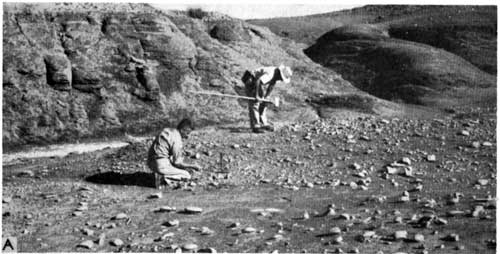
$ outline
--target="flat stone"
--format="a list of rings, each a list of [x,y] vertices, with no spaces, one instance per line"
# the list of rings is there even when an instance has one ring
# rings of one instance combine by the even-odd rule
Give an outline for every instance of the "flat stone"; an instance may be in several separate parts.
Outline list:
[[[210,235],[215,233],[215,232],[207,227],[202,227],[201,230],[201,235]]]
[[[428,155],[426,158],[427,161],[430,162],[435,162],[436,160],[436,156],[434,155]]]
[[[83,212],[81,211],[74,211],[72,214],[72,216],[76,217],[84,215],[83,214]]]
[[[186,243],[188,244],[184,244],[182,247],[183,250],[192,251],[197,250],[198,248],[198,246],[196,244],[192,243]]]
[[[180,224],[179,220],[175,219],[173,220],[171,220],[164,223],[165,226],[174,227],[174,226],[178,226]]]
[[[486,147],[490,147],[494,145],[490,142],[486,142],[488,141],[482,143],[482,145]]]
[[[86,206],[80,206],[76,208],[76,211],[87,211],[88,209],[88,207]]]
[[[466,212],[458,210],[452,210],[450,211],[449,211],[446,213],[448,217],[452,217],[462,215]]]
[[[306,211],[305,211],[302,217],[303,220],[306,220],[310,218],[309,213]]]
[[[236,228],[240,226],[241,224],[238,222],[233,222],[235,223],[231,223],[229,226],[229,228]]]
[[[274,235],[269,239],[274,240],[279,240],[277,241],[282,240],[284,239],[283,235],[279,234],[276,234]]]
[[[342,231],[341,230],[339,227],[334,227],[332,228],[328,231],[332,234],[341,234]]]
[[[257,231],[255,228],[251,227],[247,227],[243,229],[242,232],[245,233],[253,233]]]
[[[128,218],[128,215],[124,213],[120,213],[116,215],[111,219],[115,220],[119,220],[126,219]]]
[[[361,169],[361,165],[360,165],[357,163],[353,163],[350,167],[355,170],[357,170]]]
[[[94,235],[94,231],[90,229],[86,228],[85,228],[81,230],[83,234],[90,236],[93,236]]]
[[[184,212],[192,214],[201,213],[203,212],[203,209],[198,207],[190,206],[191,207],[186,207],[184,210]]]
[[[348,253],[359,253],[359,249],[357,248],[356,248],[349,250]]]
[[[10,203],[12,200],[12,198],[10,197],[4,197],[2,201],[2,203]]]
[[[339,215],[339,219],[350,220],[351,216],[349,214],[345,213]]]
[[[489,182],[489,180],[485,179],[478,179],[477,182],[478,184],[484,186],[488,184]]]
[[[156,193],[155,193],[148,196],[148,199],[158,199],[162,197],[162,193],[160,192]]]
[[[240,145],[236,144],[233,144],[232,147],[233,149],[237,149],[240,148]]]
[[[398,168],[390,167],[391,166],[386,166],[386,172],[389,174],[394,175],[392,174],[396,174],[400,171],[399,170]]]
[[[161,212],[168,212],[175,211],[176,209],[175,207],[165,206],[161,206],[161,207],[156,210],[156,211]]]
[[[331,241],[332,244],[340,244],[344,241],[343,240],[342,236],[339,235],[334,237],[333,238]]]
[[[77,247],[89,249],[92,249],[94,246],[94,242],[90,240],[85,240],[87,241],[84,241],[77,245]]]
[[[116,238],[117,239],[113,239],[111,242],[110,240],[110,244],[113,246],[117,246],[118,247],[123,245],[125,243],[120,239]]]
[[[368,239],[373,237],[377,234],[376,233],[375,231],[365,231],[362,236],[363,236],[364,239]]]
[[[459,132],[459,135],[465,136],[469,136],[470,134],[470,132],[466,130],[463,130]]]
[[[401,162],[407,165],[411,165],[411,159],[407,157],[403,157],[401,160]]]
[[[475,206],[473,211],[471,215],[473,217],[477,217],[482,213],[485,211],[483,206]]]
[[[408,235],[407,231],[401,230],[403,231],[396,231],[394,234],[394,239],[396,240],[400,240],[407,239]]]
[[[408,196],[401,196],[399,199],[400,202],[409,202],[410,201],[410,197]]]
[[[414,241],[417,242],[424,242],[425,240],[425,239],[424,235],[420,234],[415,234],[413,238]]]

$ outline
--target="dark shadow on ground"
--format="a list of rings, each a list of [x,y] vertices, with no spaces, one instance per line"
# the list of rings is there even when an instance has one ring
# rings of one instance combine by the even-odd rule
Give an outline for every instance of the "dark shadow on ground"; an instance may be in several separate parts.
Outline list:
[[[86,181],[93,183],[99,184],[122,185],[128,185],[144,187],[148,187],[155,188],[155,182],[154,175],[151,173],[142,172],[128,173],[124,173],[109,171],[111,172],[105,172],[92,175],[85,178]]]

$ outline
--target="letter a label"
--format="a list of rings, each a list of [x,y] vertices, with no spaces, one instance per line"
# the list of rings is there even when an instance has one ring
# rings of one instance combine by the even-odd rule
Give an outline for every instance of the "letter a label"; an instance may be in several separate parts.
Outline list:
[[[1,252],[4,253],[16,253],[18,252],[17,247],[17,238],[13,237],[7,237],[2,240],[2,248]]]

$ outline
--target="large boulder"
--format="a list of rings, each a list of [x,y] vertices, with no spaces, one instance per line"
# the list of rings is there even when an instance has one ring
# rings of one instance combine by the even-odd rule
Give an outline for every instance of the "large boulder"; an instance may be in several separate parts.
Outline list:
[[[65,55],[61,54],[51,54],[44,57],[47,73],[47,83],[55,89],[63,91],[67,91],[71,90],[72,78],[71,64],[69,60]]]

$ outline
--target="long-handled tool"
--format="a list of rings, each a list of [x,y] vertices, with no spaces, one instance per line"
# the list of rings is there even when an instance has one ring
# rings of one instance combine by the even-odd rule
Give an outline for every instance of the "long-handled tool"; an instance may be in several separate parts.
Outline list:
[[[272,104],[276,106],[277,107],[279,107],[280,102],[280,98],[279,97],[275,97],[272,99],[257,99],[253,97],[242,96],[236,95],[224,94],[211,92],[195,91],[189,91],[189,93],[200,94],[207,95],[211,95],[224,97],[228,97],[240,99],[251,100],[256,100],[262,102],[267,102]]]

